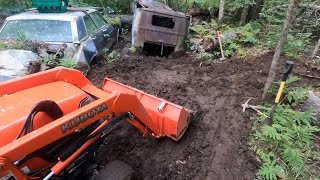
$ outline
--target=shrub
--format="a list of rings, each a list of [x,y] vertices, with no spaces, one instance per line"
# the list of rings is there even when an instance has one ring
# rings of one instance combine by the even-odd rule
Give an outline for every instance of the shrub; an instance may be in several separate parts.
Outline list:
[[[57,66],[58,64],[56,60],[57,59],[57,55],[55,54],[41,53],[43,54],[39,54],[39,60],[50,66]]]
[[[62,60],[61,58],[59,65],[67,68],[71,68],[73,69],[77,68],[77,63],[71,58],[63,58]]]
[[[109,24],[115,27],[121,27],[121,19],[118,17],[110,18],[112,17],[105,16],[106,19]]]
[[[196,55],[198,56],[196,58],[203,61],[210,60],[213,58],[213,54],[211,54],[206,52],[202,52]]]
[[[112,63],[116,60],[117,56],[117,52],[115,50],[109,53],[109,50],[108,49],[104,49],[102,52],[103,57],[104,57],[107,64],[111,64]]]
[[[131,46],[128,50],[130,51],[128,52],[135,53],[136,52],[136,48],[133,46]]]

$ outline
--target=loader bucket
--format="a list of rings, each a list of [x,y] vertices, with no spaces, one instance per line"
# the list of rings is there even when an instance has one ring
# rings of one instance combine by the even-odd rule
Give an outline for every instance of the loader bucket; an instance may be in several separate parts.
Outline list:
[[[190,122],[191,116],[191,111],[175,104],[151,95],[139,90],[112,80],[107,78],[103,82],[103,90],[109,93],[116,92],[127,94],[136,95],[152,119],[152,123],[156,125],[156,129],[152,129],[155,137],[167,136],[177,141],[182,137],[188,126]]]

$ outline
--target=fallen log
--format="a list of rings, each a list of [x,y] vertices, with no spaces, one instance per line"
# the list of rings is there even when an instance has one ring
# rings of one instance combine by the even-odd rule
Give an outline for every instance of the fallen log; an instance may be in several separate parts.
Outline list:
[[[219,47],[219,43],[218,39],[216,35],[211,35],[213,36],[202,38],[198,38],[194,37],[189,39],[189,40],[193,45],[194,46],[190,49],[202,52],[211,52],[215,49]],[[222,44],[226,42],[234,41],[237,37],[237,32],[226,32],[222,34],[221,35],[221,40]]]

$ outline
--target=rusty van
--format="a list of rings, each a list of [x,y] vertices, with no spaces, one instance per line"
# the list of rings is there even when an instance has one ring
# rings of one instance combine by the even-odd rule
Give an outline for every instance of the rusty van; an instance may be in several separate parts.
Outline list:
[[[187,36],[190,22],[190,18],[183,13],[174,11],[170,7],[158,2],[150,1],[152,2],[136,2],[134,5],[134,15],[132,29],[132,46],[138,49],[141,49],[145,51],[150,54],[161,55],[167,55],[172,53],[182,55],[185,51],[185,40]]]

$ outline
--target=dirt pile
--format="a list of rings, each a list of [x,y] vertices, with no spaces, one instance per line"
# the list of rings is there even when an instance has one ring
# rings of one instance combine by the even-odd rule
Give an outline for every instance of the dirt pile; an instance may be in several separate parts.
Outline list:
[[[142,179],[252,179],[258,165],[253,154],[247,148],[247,138],[250,132],[252,122],[250,118],[253,112],[242,113],[241,105],[249,98],[253,99],[250,103],[257,103],[262,91],[268,72],[272,57],[272,53],[263,56],[244,60],[240,59],[229,60],[223,63],[210,64],[205,62],[201,63],[190,55],[175,59],[170,59],[155,57],[135,57],[127,56],[110,65],[99,63],[94,66],[88,78],[100,88],[104,77],[110,78],[186,107],[198,112],[197,113],[181,141],[175,142],[167,138],[157,139],[150,137],[145,138],[134,128],[124,122],[113,128],[108,135],[106,144],[99,154],[97,159],[102,166],[111,160],[121,160],[131,165]],[[299,71],[307,72],[303,64],[298,62]],[[310,79],[303,81],[309,83]],[[282,59],[282,65],[286,59]]]

